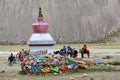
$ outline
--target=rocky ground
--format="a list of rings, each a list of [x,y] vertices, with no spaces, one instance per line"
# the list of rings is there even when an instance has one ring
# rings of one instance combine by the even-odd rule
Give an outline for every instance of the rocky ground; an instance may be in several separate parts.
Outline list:
[[[0,71],[0,80],[70,80],[70,78],[74,78],[74,80],[120,80],[120,72],[118,71],[114,71],[108,72],[104,71],[100,72],[91,72],[75,73],[66,73],[58,75],[51,74],[43,75],[31,75],[33,76],[29,75],[20,75],[19,73],[20,69],[20,65],[19,63],[15,64],[11,67],[12,66],[8,66],[8,62],[4,59],[1,59],[0,62],[1,63],[0,68],[1,68]]]
[[[67,73],[56,75],[52,74],[40,75],[31,75],[33,76],[29,75],[20,75],[19,72],[21,71],[20,62],[18,62],[12,66],[9,66],[8,63],[7,58],[0,58],[0,80],[70,80],[70,78],[74,78],[74,80],[120,80],[120,71],[108,71],[110,72],[106,71],[98,71],[100,72],[96,71],[93,71],[89,72],[85,71],[81,73],[82,72],[76,73]],[[120,57],[119,53],[117,56],[117,54],[113,55],[115,54],[109,54],[107,55],[113,56],[113,60],[115,60],[120,61],[119,57]],[[92,57],[96,57],[107,56],[105,55],[96,55],[92,54],[91,59]]]

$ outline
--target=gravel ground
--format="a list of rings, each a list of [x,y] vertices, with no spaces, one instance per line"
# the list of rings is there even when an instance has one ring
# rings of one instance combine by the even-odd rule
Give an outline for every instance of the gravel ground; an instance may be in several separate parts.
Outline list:
[[[21,71],[20,62],[16,62],[18,63],[13,65],[14,66],[9,66],[7,60],[8,59],[0,59],[0,64],[1,62],[0,67],[0,80],[70,80],[71,76],[72,78],[73,76],[74,80],[120,80],[120,72],[118,71],[116,71],[112,72],[114,71],[108,72],[103,71],[101,72],[90,72],[74,73],[66,73],[58,75],[51,74],[41,75],[36,76],[38,75],[31,75],[33,76],[29,75],[20,75],[19,73],[20,69]],[[88,75],[85,75],[86,74]],[[92,78],[94,79],[91,79]]]
[[[107,72],[103,71],[99,72],[96,72],[92,71],[94,72],[90,72],[74,73],[66,73],[58,75],[49,74],[45,75],[37,75],[39,76],[35,75],[30,76],[32,75],[20,75],[19,73],[20,69],[21,71],[20,62],[18,62],[12,66],[9,66],[8,63],[7,59],[3,58],[0,58],[0,80],[70,80],[71,76],[72,78],[73,76],[74,80],[120,80],[120,71],[115,71]],[[115,54],[113,59],[119,61],[120,61],[120,56],[116,55]],[[100,55],[101,54],[97,55],[94,55],[98,57],[102,56],[104,55]],[[114,54],[110,55],[113,56],[113,55]],[[85,75],[86,74],[88,75]]]

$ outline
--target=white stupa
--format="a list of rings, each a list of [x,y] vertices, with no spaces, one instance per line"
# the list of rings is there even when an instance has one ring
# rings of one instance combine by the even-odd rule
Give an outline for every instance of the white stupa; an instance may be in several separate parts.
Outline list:
[[[33,54],[31,53],[36,51],[39,52],[46,51],[46,53],[52,53],[53,51],[53,45],[56,43],[51,36],[49,32],[48,34],[48,23],[43,21],[43,17],[42,12],[40,7],[39,9],[39,13],[38,22],[37,23],[33,23],[32,25],[34,32],[31,36],[28,42],[28,44],[30,48],[30,53]],[[42,54],[40,53],[36,54],[38,55]]]

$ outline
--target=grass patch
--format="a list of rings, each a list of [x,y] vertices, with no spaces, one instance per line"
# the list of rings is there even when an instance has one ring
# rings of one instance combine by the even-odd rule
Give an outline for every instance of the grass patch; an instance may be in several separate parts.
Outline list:
[[[15,51],[16,52],[22,50],[22,49],[29,50],[29,46],[27,45],[1,45],[0,47],[0,51],[9,51],[10,52]],[[119,49],[120,47],[120,45],[116,45],[102,44],[87,44],[89,49]],[[77,49],[81,49],[84,44],[55,44],[53,47],[55,49],[59,49],[63,48],[64,45],[67,46],[69,45],[73,48]]]
[[[9,57],[7,56],[0,56],[0,60],[2,57],[4,59]]]
[[[87,44],[89,49],[119,49],[120,47],[120,45],[116,45],[102,44]],[[59,49],[63,48],[64,45],[66,46],[70,45],[72,48],[81,49],[84,44],[57,44],[55,46],[54,44],[54,49]]]
[[[16,51],[14,52],[19,51],[23,49],[28,50],[29,50],[29,46],[27,45],[6,45],[4,46],[0,46],[0,51],[10,51],[8,52]]]

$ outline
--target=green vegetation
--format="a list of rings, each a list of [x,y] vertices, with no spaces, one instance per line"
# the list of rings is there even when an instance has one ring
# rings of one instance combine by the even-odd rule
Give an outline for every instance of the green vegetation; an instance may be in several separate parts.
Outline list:
[[[21,49],[29,50],[29,46],[27,45],[0,45],[0,51],[18,51],[23,50]],[[120,47],[120,45],[116,45],[102,44],[87,44],[89,49],[119,49]],[[59,49],[63,48],[64,45],[68,46],[69,45],[73,48],[78,49],[80,49],[84,44],[55,44],[53,48],[55,49]]]
[[[56,43],[59,44],[63,43],[70,44],[81,44],[85,43],[90,44],[101,44],[105,43],[104,44],[117,42],[113,39],[119,37],[120,35],[120,28],[117,29],[112,31],[113,32],[107,32],[106,30],[105,37],[94,40],[88,41],[84,42],[86,41],[81,41],[77,40],[79,41],[74,41],[67,43],[68,42],[63,42],[58,38],[57,37]],[[61,38],[61,37],[60,36],[60,38]]]
[[[27,41],[22,41],[21,43],[17,43],[10,41],[11,42],[6,41],[2,41],[1,40],[0,45],[26,45],[27,43]]]
[[[95,40],[88,42],[89,43],[95,43],[93,44],[98,43],[112,43],[117,42],[113,39],[119,37],[120,35],[120,29],[119,28],[116,30],[109,33],[107,32],[106,31],[105,38],[103,38]]]
[[[23,49],[28,50],[29,50],[29,46],[27,45],[1,45],[0,47],[0,51],[11,51],[9,52],[14,51],[19,51]]]

